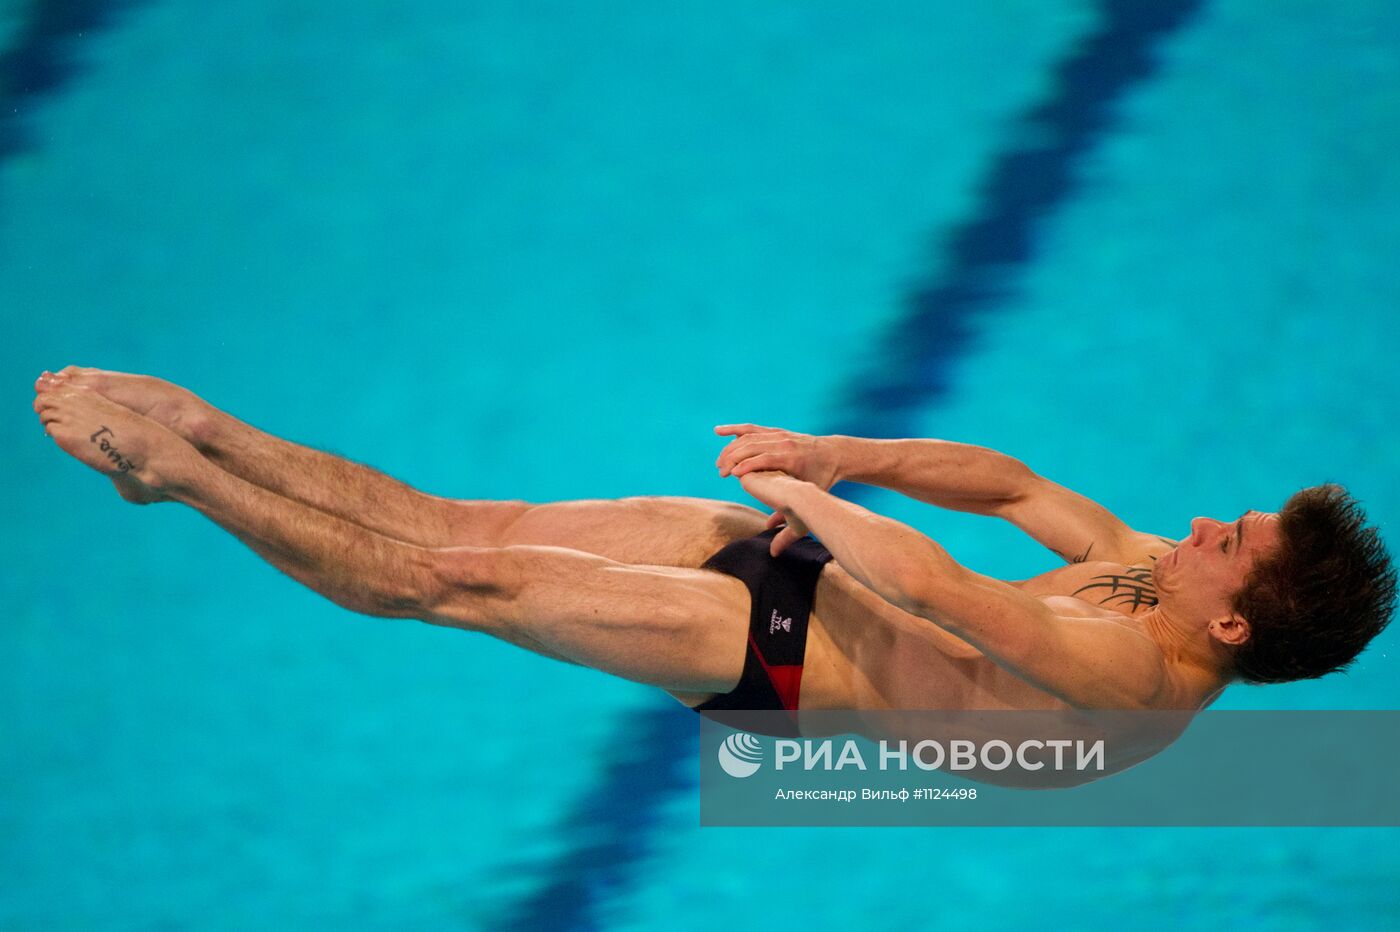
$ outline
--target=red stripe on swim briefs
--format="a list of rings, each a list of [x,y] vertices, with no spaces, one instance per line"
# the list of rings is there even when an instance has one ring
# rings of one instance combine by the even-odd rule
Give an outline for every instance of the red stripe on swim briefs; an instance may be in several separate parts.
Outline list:
[[[773,687],[776,691],[785,710],[796,711],[798,706],[803,665],[768,665],[751,632],[749,636],[749,644]]]

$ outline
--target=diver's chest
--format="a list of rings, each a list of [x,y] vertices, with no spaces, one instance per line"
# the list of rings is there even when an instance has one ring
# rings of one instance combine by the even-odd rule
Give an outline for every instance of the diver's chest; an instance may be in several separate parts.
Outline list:
[[[1135,615],[1146,611],[1157,604],[1157,596],[1150,566],[1129,566],[1108,562],[1087,562],[1058,568],[1023,583],[1023,590],[1040,597],[1059,596],[1070,597],[1127,615]]]

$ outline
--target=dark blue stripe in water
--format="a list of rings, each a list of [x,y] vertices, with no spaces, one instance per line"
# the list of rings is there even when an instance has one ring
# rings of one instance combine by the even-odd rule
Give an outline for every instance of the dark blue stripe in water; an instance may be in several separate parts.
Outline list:
[[[31,104],[42,96],[55,92],[73,79],[80,69],[75,51],[80,39],[91,33],[110,27],[126,10],[139,4],[142,0],[37,0],[30,4],[10,48],[0,54],[0,161],[30,148],[22,122]]]
[[[1130,90],[1156,73],[1155,48],[1199,10],[1204,0],[1104,0],[1098,29],[1057,67],[1051,96],[1020,115],[1015,136],[1027,142],[1009,147],[993,160],[979,189],[976,214],[939,241],[948,244],[932,265],[945,270],[940,277],[915,285],[905,302],[906,311],[880,342],[849,388],[835,432],[887,437],[907,435],[917,413],[947,395],[954,362],[973,346],[973,315],[1007,301],[1018,272],[1035,260],[1039,226],[1075,194],[1080,160],[1114,123],[1114,105]],[[693,787],[696,728],[694,714],[677,706],[641,710],[620,721],[614,739],[605,741],[600,783],[586,789],[557,829],[569,851],[549,865],[513,865],[543,877],[539,888],[498,921],[507,928],[596,928],[601,924],[596,905],[622,895],[633,878],[633,867],[645,854],[667,797]],[[835,490],[847,498],[858,497],[861,487],[840,486]]]
[[[504,929],[599,929],[605,924],[595,911],[595,904],[624,896],[633,878],[632,867],[646,857],[651,845],[651,832],[665,800],[693,784],[694,753],[698,740],[696,714],[675,703],[639,709],[622,719],[612,740],[605,742],[598,783],[586,789],[556,829],[567,851],[550,864],[507,862],[494,867],[503,876],[543,876],[541,885],[491,924]]]
[[[905,299],[905,312],[858,370],[844,396],[847,400],[834,432],[883,437],[909,436],[918,412],[947,393],[952,375],[952,362],[972,349],[974,314],[1007,303],[1019,272],[1035,260],[1039,229],[1077,191],[1082,156],[1111,129],[1116,117],[1115,106],[1128,90],[1153,76],[1157,69],[1156,48],[1200,9],[1204,0],[1108,0],[1101,4],[1101,26],[1056,68],[1052,96],[1021,114],[1013,135],[1024,143],[1011,146],[994,159],[979,186],[979,211],[949,233],[939,233],[935,268],[946,270],[937,277],[915,284]]]

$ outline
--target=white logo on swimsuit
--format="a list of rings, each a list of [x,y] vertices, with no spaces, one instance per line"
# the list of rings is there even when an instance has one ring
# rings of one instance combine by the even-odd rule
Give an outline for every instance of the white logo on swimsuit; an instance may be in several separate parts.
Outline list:
[[[718,752],[719,763],[724,771],[732,777],[743,778],[750,776],[758,770],[762,761],[762,745],[754,736],[747,733],[740,732],[728,736],[720,746]]]
[[[791,628],[792,618],[782,618],[776,610],[773,610],[770,622],[770,635],[781,629],[786,632],[790,632]]]

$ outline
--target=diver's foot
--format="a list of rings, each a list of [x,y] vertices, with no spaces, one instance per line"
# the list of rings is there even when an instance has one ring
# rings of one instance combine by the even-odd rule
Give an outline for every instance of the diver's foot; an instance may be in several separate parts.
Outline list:
[[[170,477],[179,471],[182,456],[198,456],[197,452],[170,430],[101,395],[91,387],[72,384],[66,380],[40,379],[33,406],[47,432],[65,452],[111,479],[124,499],[139,504],[166,501]]]
[[[70,365],[56,373],[44,373],[58,384],[70,384],[88,387],[110,400],[171,430],[202,451],[211,443],[216,411],[213,406],[185,388],[154,376]]]

